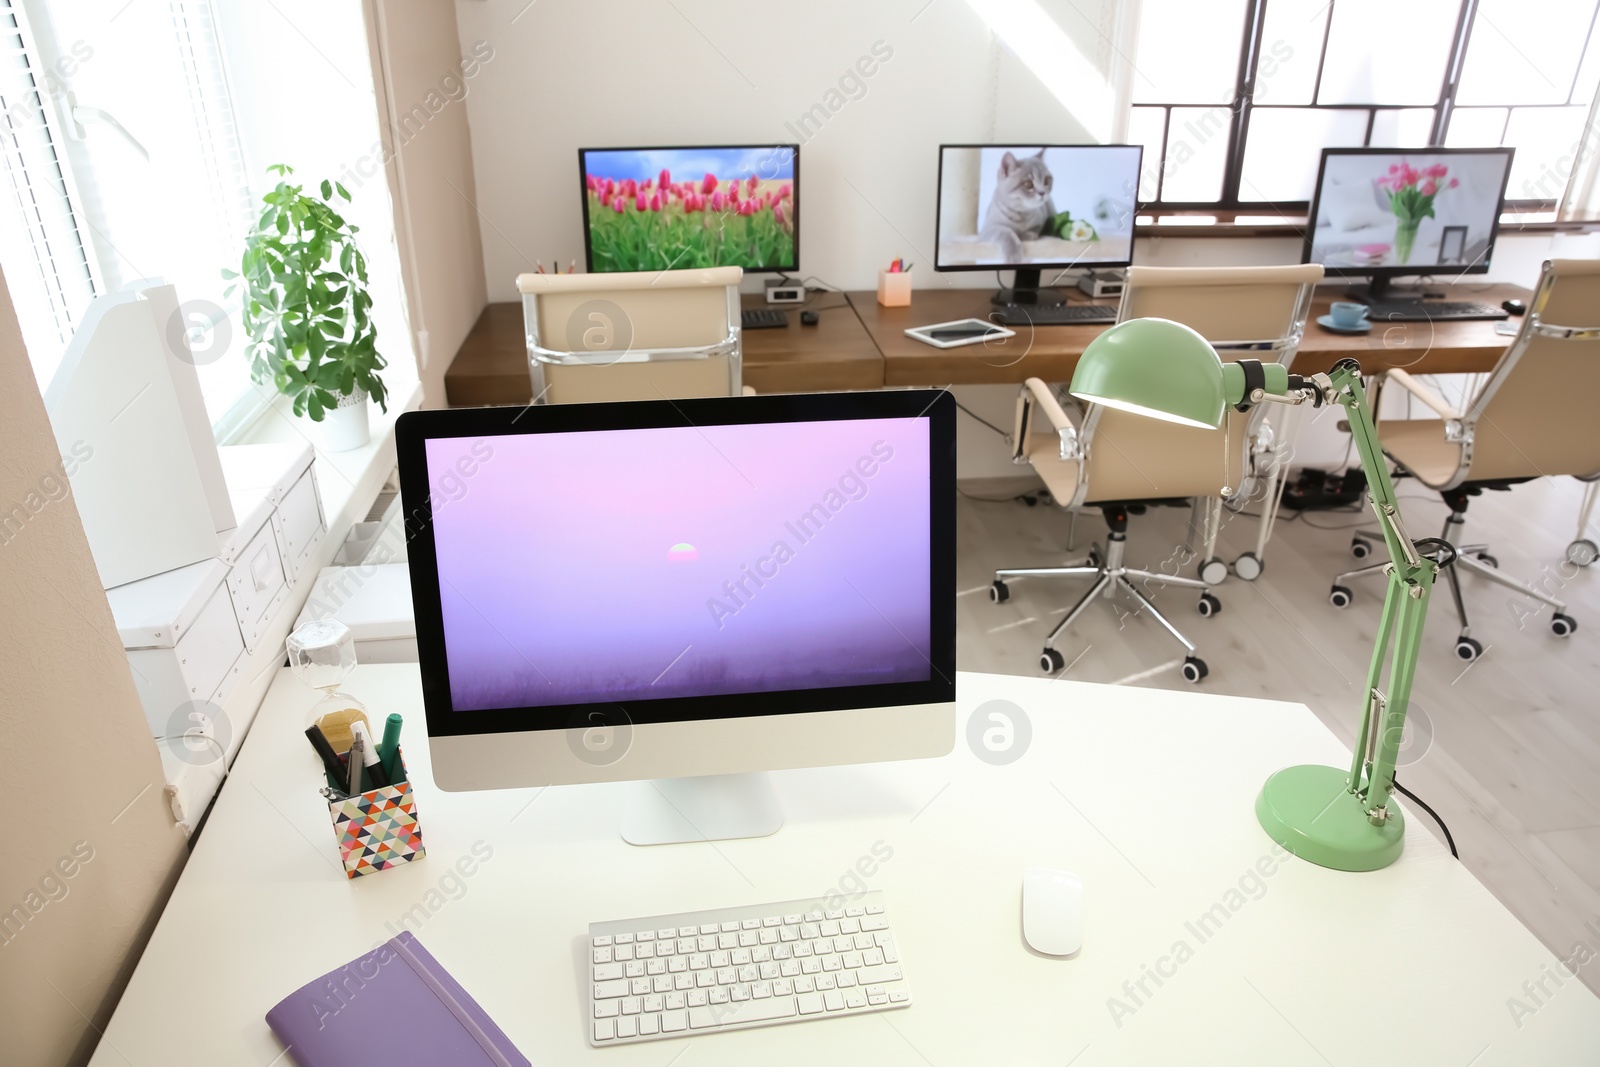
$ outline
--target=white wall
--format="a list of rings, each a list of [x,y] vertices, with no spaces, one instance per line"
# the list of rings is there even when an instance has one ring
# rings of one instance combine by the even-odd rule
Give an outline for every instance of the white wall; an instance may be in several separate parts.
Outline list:
[[[992,43],[984,21],[962,0],[865,2],[850,0],[758,5],[699,0],[649,5],[630,0],[456,0],[460,41],[486,40],[497,52],[468,97],[489,300],[513,300],[515,275],[534,266],[583,259],[578,147],[801,141],[801,272],[850,289],[874,286],[877,270],[899,255],[918,264],[918,285],[993,285],[993,274],[932,275],[938,144],[948,142],[1016,141],[1086,143],[1087,131],[1013,55]],[[1076,46],[1103,71],[1110,69],[1114,0],[1043,0],[1042,5]],[[843,106],[808,141],[787,127],[838,87],[839,79],[880,40],[892,51],[856,99],[832,98]]]
[[[0,1060],[16,1067],[50,1067],[87,1062],[188,854],[165,798],[163,772],[61,462],[4,282],[0,278],[0,419],[5,445],[0,451],[0,637],[6,660],[0,697],[0,807],[5,813],[0,870]]]

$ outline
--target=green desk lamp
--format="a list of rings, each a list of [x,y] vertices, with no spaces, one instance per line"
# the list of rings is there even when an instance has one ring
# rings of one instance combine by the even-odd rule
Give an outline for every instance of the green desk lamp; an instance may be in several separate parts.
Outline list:
[[[1356,360],[1343,359],[1326,374],[1291,375],[1284,366],[1247,359],[1224,363],[1208,341],[1190,327],[1161,318],[1127,320],[1105,331],[1088,346],[1077,365],[1069,391],[1082,400],[1185,425],[1211,429],[1221,426],[1228,405],[1242,412],[1261,402],[1343,405],[1369,486],[1369,497],[1390,555],[1387,592],[1365,691],[1363,715],[1349,771],[1309,764],[1276,771],[1266,782],[1256,802],[1257,817],[1269,836],[1295,855],[1323,866],[1346,871],[1378,870],[1397,860],[1403,848],[1403,817],[1390,803],[1395,767],[1429,597],[1439,568],[1454,561],[1454,549],[1441,539],[1409,540],[1403,526]],[[1385,654],[1393,645],[1388,694],[1380,690]]]

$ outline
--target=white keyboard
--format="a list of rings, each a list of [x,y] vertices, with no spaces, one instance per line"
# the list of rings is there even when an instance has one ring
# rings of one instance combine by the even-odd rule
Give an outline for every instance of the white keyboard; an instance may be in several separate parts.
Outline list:
[[[807,900],[590,924],[592,998],[585,1024],[592,1046],[600,1047],[909,1007],[911,997],[881,892],[869,892],[842,908],[825,910]]]

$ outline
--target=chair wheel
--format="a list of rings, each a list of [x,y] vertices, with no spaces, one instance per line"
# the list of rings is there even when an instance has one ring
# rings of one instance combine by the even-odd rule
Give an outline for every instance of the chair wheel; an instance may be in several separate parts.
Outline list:
[[[1480,642],[1468,636],[1460,636],[1457,641],[1454,649],[1456,657],[1465,662],[1476,661],[1482,654],[1483,648]]]
[[[1494,556],[1488,553],[1476,553],[1476,559],[1492,568],[1498,569],[1499,565],[1498,559]]]
[[[1057,673],[1063,669],[1065,665],[1064,657],[1057,651],[1051,648],[1044,648],[1038,662],[1042,673],[1049,675]]]
[[[1204,661],[1193,655],[1185,658],[1181,668],[1184,679],[1191,684],[1196,684],[1208,675],[1208,668]]]
[[[1352,539],[1350,551],[1353,557],[1359,559],[1365,559],[1371,552],[1371,548],[1370,544],[1359,538]]]
[[[1570,636],[1578,627],[1576,620],[1564,614],[1558,613],[1552,617],[1551,630],[1556,636],[1565,638]]]
[[[1254,581],[1261,575],[1264,569],[1264,564],[1255,554],[1247,552],[1236,559],[1233,566],[1234,573],[1243,580]]]
[[[989,590],[989,598],[991,602],[996,604],[1005,603],[1009,598],[1009,590],[1007,586],[1003,581],[997,579],[991,583]]]
[[[1330,603],[1337,608],[1347,608],[1351,603],[1353,598],[1350,588],[1336,585],[1331,588],[1329,596]]]
[[[1091,546],[1086,559],[1087,565],[1098,568],[1103,565],[1103,557],[1098,546]]]
[[[1579,539],[1570,543],[1566,551],[1566,557],[1569,562],[1581,567],[1588,566],[1600,557],[1600,547],[1591,539]]]
[[[1199,565],[1198,574],[1200,579],[1210,585],[1221,584],[1228,576],[1228,568],[1226,563],[1219,558],[1213,557],[1204,561]]]
[[[1222,605],[1219,599],[1210,593],[1202,593],[1197,606],[1198,613],[1204,617],[1211,617],[1221,612]]]

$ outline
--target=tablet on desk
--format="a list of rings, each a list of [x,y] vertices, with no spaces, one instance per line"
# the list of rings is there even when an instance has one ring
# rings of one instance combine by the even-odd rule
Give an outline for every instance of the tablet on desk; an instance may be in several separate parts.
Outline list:
[[[938,348],[951,348],[1015,336],[1015,331],[980,318],[969,318],[960,320],[909,328],[904,331],[907,336]]]

